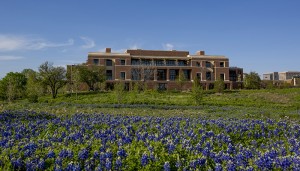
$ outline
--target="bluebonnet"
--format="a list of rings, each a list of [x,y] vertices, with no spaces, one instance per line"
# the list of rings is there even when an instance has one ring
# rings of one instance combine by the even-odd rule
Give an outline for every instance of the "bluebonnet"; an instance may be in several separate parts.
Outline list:
[[[221,164],[220,163],[216,163],[215,170],[216,171],[222,171],[223,169]]]
[[[170,171],[170,164],[167,160],[164,165],[164,171]]]
[[[78,159],[81,160],[86,160],[87,159],[89,154],[88,150],[84,148],[85,149],[80,150],[78,153]]]
[[[106,160],[105,167],[107,170],[111,170],[112,166],[112,163],[110,159],[108,157]]]
[[[142,166],[144,166],[148,164],[148,159],[149,161],[148,156],[146,153],[143,153],[142,157],[141,158],[141,162]]]
[[[119,156],[116,160],[115,165],[117,169],[121,168],[122,166],[122,161],[120,157]]]
[[[121,150],[120,148],[117,152],[117,155],[123,158],[124,158],[128,155],[127,154],[125,150],[121,148]]]
[[[45,170],[45,163],[44,159],[41,158],[38,163],[37,168],[41,170]]]
[[[55,158],[55,152],[53,150],[49,150],[49,151],[46,157],[49,158]]]

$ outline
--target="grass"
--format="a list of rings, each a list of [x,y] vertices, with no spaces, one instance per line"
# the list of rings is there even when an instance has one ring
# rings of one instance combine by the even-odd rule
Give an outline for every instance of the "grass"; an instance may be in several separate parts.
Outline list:
[[[39,103],[30,103],[26,100],[20,100],[13,103],[0,102],[0,110],[26,110],[45,111],[56,114],[63,115],[77,113],[109,113],[118,114],[141,115],[159,115],[172,116],[176,115],[203,116],[210,118],[226,117],[251,118],[272,118],[277,119],[281,118],[294,119],[300,119],[300,88],[295,88],[291,89],[257,90],[226,91],[222,94],[217,94],[210,91],[205,91],[201,106],[195,106],[191,98],[191,92],[164,92],[150,91],[142,92],[138,94],[134,94],[130,92],[125,92],[122,101],[122,105],[114,105],[118,103],[115,97],[115,92],[83,92],[78,94],[78,99],[76,99],[75,94],[60,94],[56,99],[52,99],[50,95],[39,98]]]

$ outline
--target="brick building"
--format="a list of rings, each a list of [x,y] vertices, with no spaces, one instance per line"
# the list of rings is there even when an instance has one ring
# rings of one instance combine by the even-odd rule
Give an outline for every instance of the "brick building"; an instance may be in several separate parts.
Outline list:
[[[128,50],[124,53],[113,53],[110,48],[106,48],[106,52],[92,52],[88,53],[88,57],[86,65],[90,66],[92,65],[105,66],[106,72],[106,84],[112,84],[118,81],[123,81],[127,87],[130,82],[143,81],[147,83],[148,88],[169,89],[179,89],[179,86],[176,80],[181,72],[184,76],[185,80],[183,87],[186,90],[191,89],[195,77],[198,77],[202,86],[206,89],[212,89],[215,79],[220,79],[224,80],[225,86],[228,89],[241,88],[243,79],[243,69],[236,67],[229,67],[229,59],[224,56],[210,55],[205,55],[205,51],[199,51],[192,55],[190,55],[188,51],[179,51],[173,50],[169,51],[155,50],[144,50],[140,49],[132,50]]]

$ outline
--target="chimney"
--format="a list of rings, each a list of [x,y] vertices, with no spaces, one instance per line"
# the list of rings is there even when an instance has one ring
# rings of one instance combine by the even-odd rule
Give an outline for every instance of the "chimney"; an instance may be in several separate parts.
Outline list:
[[[111,53],[111,48],[106,48],[106,52],[105,50],[106,53]]]
[[[198,51],[197,50],[196,55],[205,55],[205,51]]]

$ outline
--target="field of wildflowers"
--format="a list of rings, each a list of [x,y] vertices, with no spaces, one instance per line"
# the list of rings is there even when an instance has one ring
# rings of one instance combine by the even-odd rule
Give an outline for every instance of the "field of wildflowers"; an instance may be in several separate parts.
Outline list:
[[[163,116],[156,116],[122,115],[97,113],[89,114],[78,113],[70,115],[56,115],[31,111],[2,111],[0,115],[0,170],[104,170],[234,170],[300,170],[300,125],[298,121],[294,121],[282,119],[243,119],[221,118],[212,119],[205,117],[198,117],[185,115]]]

